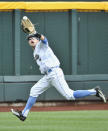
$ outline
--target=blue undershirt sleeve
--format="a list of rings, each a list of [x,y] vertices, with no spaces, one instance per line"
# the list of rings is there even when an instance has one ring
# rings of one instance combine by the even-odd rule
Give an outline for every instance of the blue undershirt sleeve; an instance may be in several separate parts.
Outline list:
[[[41,40],[43,44],[48,44],[48,41],[46,37],[45,38],[44,40]]]

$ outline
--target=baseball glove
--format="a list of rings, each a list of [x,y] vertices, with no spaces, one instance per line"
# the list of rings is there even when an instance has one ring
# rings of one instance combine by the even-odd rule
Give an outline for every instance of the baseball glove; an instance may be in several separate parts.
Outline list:
[[[36,32],[36,31],[34,26],[27,16],[24,16],[21,21],[21,26],[23,31],[28,34],[35,34]]]

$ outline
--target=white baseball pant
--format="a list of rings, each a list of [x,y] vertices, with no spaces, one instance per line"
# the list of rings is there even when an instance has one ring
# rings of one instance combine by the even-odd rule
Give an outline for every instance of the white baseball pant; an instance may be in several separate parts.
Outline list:
[[[70,89],[64,77],[64,76],[63,72],[61,68],[57,67],[58,68],[52,68],[52,71],[39,80],[31,89],[30,94],[30,96],[35,97],[37,97],[49,88],[49,87],[54,86],[60,94],[64,96],[67,100],[73,100],[75,99],[73,95],[73,90]]]

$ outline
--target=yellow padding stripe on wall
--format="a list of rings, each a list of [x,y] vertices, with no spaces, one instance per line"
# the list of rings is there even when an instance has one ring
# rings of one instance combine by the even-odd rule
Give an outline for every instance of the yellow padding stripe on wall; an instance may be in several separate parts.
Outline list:
[[[108,10],[108,2],[0,2],[0,10],[4,10],[9,9],[7,10],[16,9],[32,10],[64,10],[75,9],[79,9],[84,10],[82,9],[89,10]]]
[[[0,10],[3,9],[1,10],[12,9],[26,9],[26,2],[0,2]]]

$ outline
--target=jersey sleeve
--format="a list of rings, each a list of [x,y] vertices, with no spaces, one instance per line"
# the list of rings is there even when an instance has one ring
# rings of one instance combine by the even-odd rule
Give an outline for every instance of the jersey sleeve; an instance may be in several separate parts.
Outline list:
[[[45,36],[44,40],[41,40],[41,41],[44,45],[48,45],[48,41],[46,37]]]

